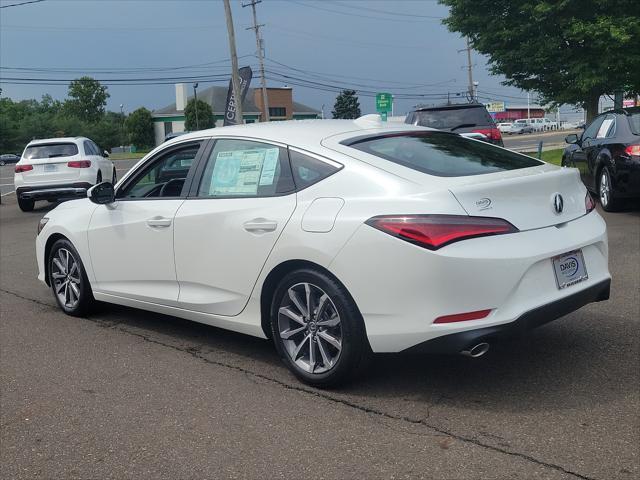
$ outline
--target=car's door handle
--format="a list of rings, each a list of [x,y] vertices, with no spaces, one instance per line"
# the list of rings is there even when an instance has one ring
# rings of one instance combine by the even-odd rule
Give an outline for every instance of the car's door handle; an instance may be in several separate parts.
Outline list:
[[[243,227],[246,231],[254,233],[263,233],[275,231],[277,228],[277,222],[275,221],[264,219],[259,218],[248,221],[243,224]]]
[[[147,220],[147,225],[152,228],[163,228],[168,227],[172,224],[172,219],[164,217],[154,217]]]

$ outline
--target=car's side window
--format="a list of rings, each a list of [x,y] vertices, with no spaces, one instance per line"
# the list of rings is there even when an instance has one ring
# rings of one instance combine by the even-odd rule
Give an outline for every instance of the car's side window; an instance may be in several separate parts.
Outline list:
[[[339,166],[333,165],[297,151],[290,149],[289,153],[296,189],[301,190],[323,179],[340,170]]]
[[[596,138],[596,135],[604,119],[604,115],[595,119],[584,131],[582,136],[582,140],[591,139]]]
[[[597,138],[608,138],[613,136],[615,131],[615,115],[607,115],[603,122],[598,130]]]
[[[103,155],[99,147],[92,141],[90,141],[90,143],[95,153],[94,154],[99,156],[103,156]]]
[[[251,140],[235,139],[218,139],[215,143],[207,160],[197,192],[197,197],[204,198],[255,197],[266,197],[286,194],[295,191],[286,149],[275,145]]]
[[[84,150],[86,155],[95,155],[95,154],[89,142],[90,141],[84,140],[83,143]]]
[[[117,198],[122,199],[157,198],[173,198],[182,196],[183,187],[188,174],[201,146],[202,142],[196,142],[161,153],[152,160],[117,192]]]

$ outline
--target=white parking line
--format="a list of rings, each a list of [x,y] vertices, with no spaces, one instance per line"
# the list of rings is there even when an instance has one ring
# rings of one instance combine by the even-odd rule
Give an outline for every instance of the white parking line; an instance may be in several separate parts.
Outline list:
[[[4,197],[5,196],[15,193],[15,191],[10,191],[12,192],[3,193],[5,194],[0,194],[0,196]]]

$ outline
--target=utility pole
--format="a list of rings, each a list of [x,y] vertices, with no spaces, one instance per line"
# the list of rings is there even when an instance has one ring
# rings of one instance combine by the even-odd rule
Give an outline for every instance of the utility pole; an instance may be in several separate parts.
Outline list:
[[[474,98],[474,85],[472,72],[471,53],[471,47],[469,37],[466,37],[466,48],[464,49],[458,50],[458,53],[462,52],[466,50],[467,54],[467,61],[468,83],[468,96],[471,103]]]
[[[196,118],[196,130],[199,130],[198,108],[198,104],[197,93],[198,83],[197,82],[193,84],[194,96],[194,102]]]
[[[231,9],[229,0],[224,0],[225,14],[229,40],[229,44],[232,66],[232,79],[233,93],[236,105],[236,118],[239,124],[244,123],[243,111],[242,107],[241,88],[235,41],[235,36]]]
[[[266,25],[257,23],[256,5],[263,0],[251,0],[251,3],[242,4],[243,8],[248,6],[252,6],[253,20],[253,26],[245,29],[248,30],[254,30],[256,39],[256,45],[261,77],[261,86],[264,110],[265,114],[265,121],[268,122],[270,121],[266,82],[264,67],[263,46],[263,40],[260,34],[260,28]]]

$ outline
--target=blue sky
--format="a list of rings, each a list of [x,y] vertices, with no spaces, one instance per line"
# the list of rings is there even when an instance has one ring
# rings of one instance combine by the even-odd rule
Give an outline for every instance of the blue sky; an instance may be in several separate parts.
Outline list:
[[[227,85],[230,66],[223,2],[216,0],[47,0],[39,3],[0,9],[0,77],[72,79],[86,73],[98,79],[129,78],[164,78],[177,75],[221,75],[222,85]],[[449,32],[438,17],[446,16],[447,8],[429,0],[264,0],[258,7],[258,20],[266,25],[263,30],[268,68],[272,71],[332,85],[349,86],[366,85],[365,90],[430,94],[464,91],[467,87],[466,54],[457,52],[466,46],[458,34]],[[174,85],[110,85],[108,109],[119,110],[120,103],[128,113],[138,107],[159,108],[175,101]],[[485,101],[491,98],[519,104],[526,103],[526,94],[516,89],[501,86],[501,77],[489,75],[485,58],[473,52],[474,74]],[[251,24],[251,10],[232,0],[239,64],[257,66],[254,32],[244,29]],[[47,92],[57,99],[66,97],[66,86],[2,84],[2,95],[17,99],[38,98]],[[293,85],[295,99],[330,114],[336,94],[314,88]],[[396,100],[395,113],[404,113],[420,99]],[[373,98],[360,96],[363,113],[374,112],[375,105]],[[0,6],[21,2],[25,0],[0,0]],[[6,68],[38,68],[46,71],[10,70]],[[282,86],[284,78],[267,82],[273,86]],[[170,71],[167,67],[206,65]],[[257,69],[254,69],[254,86],[258,86]],[[199,89],[210,85],[201,81]]]

